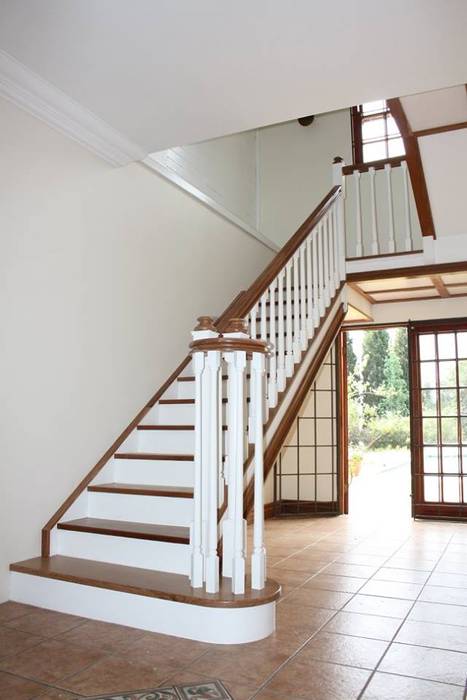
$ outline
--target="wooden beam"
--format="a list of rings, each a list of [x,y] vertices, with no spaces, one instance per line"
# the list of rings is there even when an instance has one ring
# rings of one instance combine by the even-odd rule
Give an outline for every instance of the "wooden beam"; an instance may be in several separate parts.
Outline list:
[[[433,284],[441,297],[445,298],[449,298],[450,294],[442,279],[440,275],[431,275],[430,278]]]
[[[424,129],[413,132],[413,136],[417,138],[451,131],[463,129],[467,128],[467,121],[463,121],[458,123],[448,124]]]
[[[399,98],[387,99],[388,107],[398,127],[404,142],[407,164],[412,185],[413,192],[418,214],[422,235],[436,237],[429,198],[426,183],[417,137],[413,133]]]

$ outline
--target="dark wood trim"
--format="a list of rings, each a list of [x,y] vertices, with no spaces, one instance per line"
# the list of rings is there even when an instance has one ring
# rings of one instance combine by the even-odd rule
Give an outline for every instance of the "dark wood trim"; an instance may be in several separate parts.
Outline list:
[[[399,98],[387,99],[387,104],[391,114],[396,122],[404,142],[407,163],[420,224],[421,230],[423,236],[436,236],[426,182],[417,138],[413,133]]]
[[[467,121],[463,121],[463,122],[448,124],[415,131],[412,134],[417,138],[443,133],[451,131],[459,130],[467,128]]]
[[[339,516],[339,506],[337,501],[309,501],[301,499],[283,499],[275,504],[275,516],[282,515],[301,517],[304,515],[310,516],[314,515],[319,516],[328,515]]]
[[[194,605],[219,608],[233,608],[250,607],[275,601],[280,597],[281,585],[268,578],[264,590],[251,589],[251,580],[247,578],[245,594],[233,595],[231,588],[231,579],[221,578],[219,591],[215,594],[206,593],[203,588],[192,588],[188,576],[77,558],[55,555],[49,558],[36,558],[9,565],[11,571],[105,589]]]
[[[218,338],[210,338],[193,341],[190,345],[192,352],[199,352],[216,351],[220,352],[239,351],[243,351],[247,353],[257,353],[268,354],[269,351],[267,342],[257,339],[245,338],[228,338],[220,335]]]
[[[445,298],[449,298],[450,294],[444,283],[442,279],[439,275],[431,275],[430,278],[434,286],[440,297]]]
[[[392,167],[399,167],[402,162],[406,160],[406,156],[399,156],[388,158],[365,162],[357,162],[347,165],[342,168],[342,172],[344,176],[352,175],[355,170],[359,171],[361,173],[368,172],[370,168],[374,168],[376,170],[382,170],[388,163]]]
[[[157,453],[127,452],[117,452],[114,456],[115,459],[138,460],[170,461],[194,461],[194,455],[192,454]]]
[[[411,277],[428,276],[435,274],[452,272],[467,271],[467,260],[456,262],[442,263],[410,267],[404,267],[392,269],[379,270],[356,272],[347,274],[347,282],[357,282],[368,281],[378,279],[385,279],[397,277]]]
[[[399,322],[395,323],[389,322],[391,323],[374,323],[376,324],[368,323],[352,324],[352,327],[347,327],[347,323],[343,323],[343,330],[349,330],[353,331],[358,330],[380,330],[390,328],[404,327],[408,327],[408,322]]]
[[[292,399],[288,408],[264,453],[264,478],[266,479],[273,466],[286,437],[291,428],[294,421],[313,382],[319,369],[336,337],[345,316],[344,304],[340,304],[333,319],[322,340],[304,378]],[[245,490],[244,507],[245,515],[251,509],[254,499],[254,484],[251,480]],[[275,414],[271,414],[265,428],[265,432],[273,419]],[[252,458],[250,458],[245,465],[245,471]]]
[[[340,514],[348,514],[349,510],[349,500],[348,487],[349,483],[348,472],[348,414],[347,347],[346,343],[347,337],[345,330],[341,330],[338,337],[337,364],[337,427],[338,433],[337,437],[338,451],[338,501]]]
[[[89,485],[87,491],[97,493],[110,493],[124,495],[132,495],[151,496],[175,498],[193,498],[193,488],[187,487],[156,486],[140,484],[114,483]]]
[[[189,544],[189,527],[133,522],[85,517],[74,520],[57,523],[57,528],[61,530],[81,532],[134,539],[168,542],[182,544]]]

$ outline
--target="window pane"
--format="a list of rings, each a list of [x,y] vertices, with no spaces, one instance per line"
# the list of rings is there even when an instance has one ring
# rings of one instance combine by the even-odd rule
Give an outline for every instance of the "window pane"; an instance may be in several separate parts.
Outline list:
[[[444,502],[453,502],[457,503],[460,499],[459,488],[459,479],[456,477],[443,477],[443,498]]]
[[[388,153],[389,157],[394,157],[401,156],[405,154],[405,150],[404,145],[402,138],[396,138],[388,140]]]
[[[376,160],[384,159],[387,157],[386,144],[385,140],[378,142],[363,144],[363,158],[365,162]]]
[[[458,429],[458,422],[457,418],[442,418],[441,422],[442,442],[444,444],[456,444],[459,442]]]
[[[436,401],[436,391],[431,389],[422,390],[422,416],[437,416]]]
[[[430,388],[436,386],[436,362],[425,362],[420,364],[421,378],[421,386],[424,388]]]
[[[459,366],[459,385],[462,386],[467,386],[467,360],[460,360],[458,364]]]
[[[423,442],[426,444],[432,444],[436,445],[438,441],[437,424],[437,418],[423,418]]]
[[[463,494],[464,494],[463,498],[463,502],[466,503],[467,503],[467,477],[464,477],[463,480]]]
[[[419,344],[420,360],[431,360],[435,359],[435,336],[431,334],[425,335],[420,335],[419,340]]]
[[[467,415],[467,388],[464,388],[459,390],[460,398],[460,411],[461,415]]]
[[[456,386],[457,383],[456,378],[456,361],[444,361],[439,363],[439,377],[440,387],[447,387]],[[466,370],[467,372],[467,365]],[[466,377],[467,380],[467,374]]]
[[[467,475],[467,450],[466,446],[461,448],[462,466],[462,472]]]
[[[362,138],[364,142],[371,140],[380,140],[386,138],[386,127],[385,123],[386,121],[385,117],[379,117],[364,120],[362,124]]]
[[[457,416],[458,412],[457,407],[457,393],[456,389],[440,389],[440,401],[441,415],[446,416]]]
[[[453,359],[456,357],[455,340],[455,333],[440,333],[438,336],[438,357],[441,359]]]
[[[384,111],[386,108],[386,100],[377,100],[375,101],[369,102],[362,104],[362,114],[366,114]]]
[[[461,424],[461,441],[463,444],[467,444],[467,418],[463,416],[460,420]]]
[[[442,447],[442,470],[444,474],[451,473],[460,473],[459,447]]]
[[[438,477],[428,476],[424,478],[424,500],[432,502],[439,502],[440,498],[439,499]]]
[[[424,472],[429,473],[439,473],[439,468],[438,447],[425,447],[423,451],[423,456],[424,462],[423,466]]]
[[[458,356],[460,358],[467,358],[467,332],[460,332],[457,334]]]

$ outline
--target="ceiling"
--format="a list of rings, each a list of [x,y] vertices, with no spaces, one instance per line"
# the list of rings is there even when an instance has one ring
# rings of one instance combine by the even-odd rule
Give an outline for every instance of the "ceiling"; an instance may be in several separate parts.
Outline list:
[[[467,296],[467,271],[452,272],[404,277],[393,277],[363,281],[352,282],[350,286],[367,300],[371,304],[378,304],[390,302],[409,301]]]
[[[46,104],[54,87],[66,95],[91,114],[84,119],[89,130],[95,127],[90,116],[95,115],[112,130],[115,143],[132,143],[135,153],[145,154],[173,146],[190,143],[311,114],[322,113],[377,98],[417,93],[465,82],[467,7],[465,0],[393,0],[390,4],[373,0],[338,0],[334,3],[297,0],[292,4],[274,0],[223,2],[211,0],[2,0],[0,7],[0,48],[33,72],[21,78],[38,93],[44,118],[57,116]],[[11,97],[11,75],[2,78],[0,60],[0,94]],[[68,112],[78,121],[84,117],[70,102]],[[25,88],[21,84],[15,93],[20,104]],[[40,84],[37,75],[49,84]]]
[[[426,92],[401,98],[402,105],[408,120],[413,131],[420,131],[446,125],[458,124],[467,122],[467,91],[465,84],[430,92]]]

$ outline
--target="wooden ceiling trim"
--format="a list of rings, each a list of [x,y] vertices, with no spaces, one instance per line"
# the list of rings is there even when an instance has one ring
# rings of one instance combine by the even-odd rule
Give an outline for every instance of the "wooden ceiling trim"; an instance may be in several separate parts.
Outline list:
[[[451,131],[463,129],[467,128],[467,120],[462,122],[442,125],[434,127],[424,129],[413,132],[413,136],[417,138],[428,136]]]
[[[347,282],[363,282],[377,279],[382,280],[387,278],[402,277],[413,277],[430,276],[433,274],[440,274],[448,272],[467,272],[467,260],[455,262],[441,263],[421,266],[400,268],[381,270],[365,271],[350,273],[347,274]]]
[[[348,286],[350,287],[357,293],[359,294],[371,304],[373,304],[374,300],[371,294],[360,288],[358,284],[355,284],[349,281]]]
[[[422,233],[425,236],[436,236],[426,182],[417,138],[413,133],[399,98],[387,99],[387,104],[391,113],[398,127],[404,142],[407,164],[410,176],[415,201]]]

